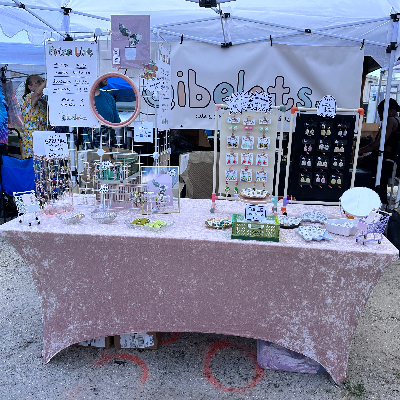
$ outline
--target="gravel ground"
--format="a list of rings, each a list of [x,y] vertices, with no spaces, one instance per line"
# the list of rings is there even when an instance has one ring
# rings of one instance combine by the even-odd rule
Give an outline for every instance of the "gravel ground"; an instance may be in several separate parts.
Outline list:
[[[398,261],[389,268],[376,287],[365,308],[354,338],[347,370],[348,381],[347,388],[337,387],[328,374],[314,375],[260,370],[255,361],[256,341],[238,337],[198,333],[164,334],[160,350],[125,350],[70,347],[57,354],[47,365],[41,359],[42,341],[41,311],[38,295],[27,267],[17,252],[4,239],[0,238],[0,284],[1,289],[0,305],[1,337],[0,400],[49,399],[118,399],[174,400],[185,399],[205,400],[218,399],[254,399],[295,400],[356,398],[373,399],[400,399],[400,262]],[[219,349],[212,358],[209,353],[211,349]]]

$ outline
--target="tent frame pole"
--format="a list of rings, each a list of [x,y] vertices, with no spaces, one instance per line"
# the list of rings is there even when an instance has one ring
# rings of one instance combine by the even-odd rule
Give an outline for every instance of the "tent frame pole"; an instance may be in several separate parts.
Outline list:
[[[381,132],[379,152],[377,169],[375,185],[376,187],[380,185],[381,176],[383,159],[383,155],[385,143],[386,135],[387,119],[389,107],[390,91],[391,90],[392,76],[395,59],[395,55],[397,46],[397,40],[399,28],[399,21],[398,14],[392,14],[392,37],[391,44],[388,46],[387,51],[390,55],[386,87],[386,91]],[[384,185],[387,185],[387,182],[384,182]]]
[[[45,21],[35,13],[29,9],[29,6],[27,7],[17,0],[11,0],[20,8],[22,8],[40,21],[48,27],[57,33],[61,36],[65,38],[66,36],[58,31],[58,30],[51,25]],[[60,10],[61,12],[61,9]]]

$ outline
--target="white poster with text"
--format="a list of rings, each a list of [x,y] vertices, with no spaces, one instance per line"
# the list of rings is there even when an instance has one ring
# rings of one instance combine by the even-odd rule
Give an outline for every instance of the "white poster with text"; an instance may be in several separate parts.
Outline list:
[[[46,47],[46,57],[47,79],[49,111],[49,116],[50,124],[54,126],[88,127],[97,126],[99,124],[92,112],[89,105],[89,95],[90,89],[97,76],[97,48],[95,43],[87,42],[78,42],[64,41],[62,42],[47,42]]]

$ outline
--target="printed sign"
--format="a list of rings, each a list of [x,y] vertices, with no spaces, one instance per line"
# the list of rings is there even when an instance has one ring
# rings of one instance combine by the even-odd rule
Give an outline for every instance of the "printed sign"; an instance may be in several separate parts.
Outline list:
[[[329,96],[324,96],[320,102],[318,103],[317,110],[317,115],[324,117],[330,117],[334,118],[336,114],[336,111],[337,107],[335,98],[333,96],[327,95]]]
[[[248,221],[252,221],[263,222],[265,219],[267,215],[267,209],[265,206],[261,205],[246,205],[245,212],[245,220]]]
[[[64,41],[60,42],[47,42],[46,47],[46,59],[49,114],[49,119],[51,124],[57,126],[89,127],[98,126],[98,122],[92,113],[89,104],[89,95],[90,89],[97,76],[97,49],[95,43],[85,42],[79,42]]]
[[[68,148],[68,143],[66,133],[56,133],[52,131],[33,131],[33,153],[37,156],[45,156],[49,158],[63,158],[68,157],[69,153]]]
[[[144,121],[135,121],[134,124],[134,141],[137,142],[148,142],[152,143],[153,141],[153,124],[152,122]]]
[[[47,158],[64,158],[69,156],[68,148],[68,144],[67,140],[66,133],[52,133],[44,140],[44,144],[45,152]]]

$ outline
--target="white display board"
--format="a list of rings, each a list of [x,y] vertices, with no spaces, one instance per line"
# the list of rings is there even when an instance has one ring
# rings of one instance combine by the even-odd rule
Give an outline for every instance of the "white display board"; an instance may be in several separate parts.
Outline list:
[[[50,124],[54,126],[91,127],[100,125],[92,113],[89,104],[89,92],[91,87],[97,76],[97,48],[95,43],[89,42],[61,41],[63,42],[46,42],[46,58],[49,116]]]
[[[228,110],[221,111],[220,149],[219,174],[219,193],[226,193],[227,186],[229,189],[228,193],[234,195],[235,186],[239,192],[247,188],[265,189],[271,194],[273,190],[274,169],[278,119],[278,110],[267,114],[253,111],[246,111],[241,114],[229,114]],[[243,124],[244,120],[249,121],[249,123]],[[247,181],[246,178],[252,178]]]

